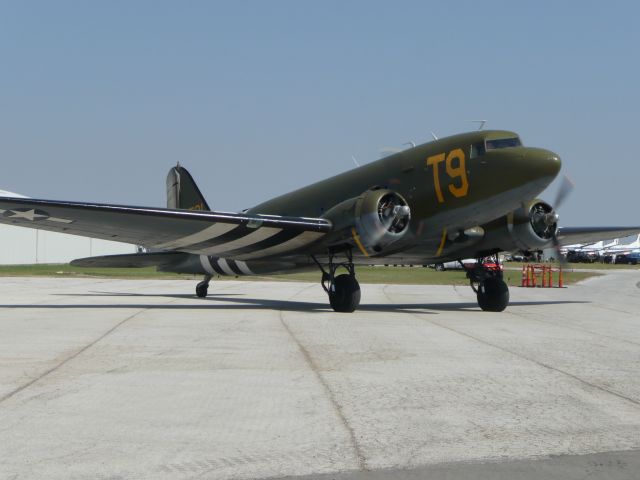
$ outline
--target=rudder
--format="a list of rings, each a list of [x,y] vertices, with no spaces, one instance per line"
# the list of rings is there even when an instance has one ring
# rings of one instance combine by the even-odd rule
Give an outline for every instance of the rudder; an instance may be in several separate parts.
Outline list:
[[[167,208],[177,209],[198,210],[210,211],[209,206],[203,196],[190,173],[178,163],[177,166],[172,168],[169,172],[166,179],[167,199]]]

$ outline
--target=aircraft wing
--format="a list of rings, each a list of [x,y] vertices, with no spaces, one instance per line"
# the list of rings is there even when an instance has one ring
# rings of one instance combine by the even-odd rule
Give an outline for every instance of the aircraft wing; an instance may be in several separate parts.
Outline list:
[[[640,233],[640,226],[636,227],[560,227],[557,236],[561,246],[576,244],[594,243],[598,241],[624,237]]]
[[[287,253],[315,242],[332,229],[332,223],[324,218],[284,217],[269,215],[253,215],[219,212],[125,206],[105,204],[70,202],[7,197],[0,197],[0,223],[142,245],[148,248],[221,256],[240,259],[259,258]]]

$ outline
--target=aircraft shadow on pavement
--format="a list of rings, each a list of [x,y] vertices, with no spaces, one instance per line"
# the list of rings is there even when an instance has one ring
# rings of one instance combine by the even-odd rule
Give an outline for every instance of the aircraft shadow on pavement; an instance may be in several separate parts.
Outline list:
[[[195,299],[196,297],[192,294],[185,293],[183,294],[173,294],[151,293],[147,294],[126,292],[93,292],[91,293],[58,294],[51,294],[52,296],[73,297],[145,297],[143,298],[152,297],[185,299]],[[209,293],[206,298],[210,298],[222,295],[225,296],[239,296],[243,294],[227,293],[223,294]]]
[[[240,294],[227,293],[223,294],[210,294],[204,299],[198,299],[190,294],[157,294],[102,292],[82,294],[56,294],[60,296],[75,297],[157,297],[190,300],[197,303],[160,304],[142,303],[125,304],[113,303],[87,304],[40,304],[6,305],[0,304],[0,308],[17,309],[27,309],[31,308],[44,309],[137,309],[162,310],[257,310],[264,309],[268,310],[325,313],[332,311],[328,303],[307,302],[288,300],[256,298],[248,298]],[[359,306],[357,312],[397,312],[431,314],[435,314],[439,311],[460,311],[481,312],[476,302],[454,302],[450,303],[386,303],[380,304],[364,303]],[[545,305],[582,304],[590,302],[582,301],[542,301],[517,301],[509,303],[509,307]],[[217,302],[226,302],[221,305]]]

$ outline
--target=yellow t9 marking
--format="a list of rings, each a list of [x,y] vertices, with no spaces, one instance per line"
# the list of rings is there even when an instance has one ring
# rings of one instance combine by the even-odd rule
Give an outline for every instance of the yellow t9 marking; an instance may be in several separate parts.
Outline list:
[[[456,178],[460,178],[460,186],[455,186],[452,182],[448,187],[451,194],[458,198],[465,197],[468,192],[468,180],[466,170],[466,166],[465,155],[462,149],[458,149],[452,150],[448,155],[446,161],[446,169],[447,173],[452,180]],[[453,162],[456,158],[458,161],[458,166],[453,168]]]
[[[433,171],[434,185],[437,199],[440,204],[445,202],[440,181],[439,168],[440,163],[445,162],[445,170],[451,181],[448,185],[448,190],[454,197],[459,198],[467,196],[469,186],[466,168],[466,158],[463,150],[458,148],[453,150],[446,155],[442,153],[428,157],[427,160],[427,166],[433,166]],[[458,178],[460,182],[459,186],[454,183]]]
[[[428,157],[427,162],[427,166],[433,166],[433,172],[435,189],[438,200],[440,203],[444,203],[444,198],[442,194],[440,183],[439,174],[438,164],[445,161],[445,154],[441,153],[433,156]]]

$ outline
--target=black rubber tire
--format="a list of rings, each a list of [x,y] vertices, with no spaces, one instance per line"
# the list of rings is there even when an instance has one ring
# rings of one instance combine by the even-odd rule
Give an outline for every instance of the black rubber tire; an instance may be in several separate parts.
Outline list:
[[[509,302],[509,292],[507,284],[502,279],[494,278],[489,278],[479,285],[477,296],[478,304],[483,311],[498,312],[504,311]]]
[[[334,311],[344,313],[350,313],[355,311],[359,305],[361,297],[361,293],[359,285],[355,277],[349,274],[343,274],[335,277],[333,284],[332,289],[329,293],[329,298],[330,304]]]
[[[208,290],[208,284],[207,284],[203,282],[197,284],[196,289],[196,295],[200,298],[204,298],[207,296]]]
[[[440,263],[436,263],[435,266],[435,270],[438,271],[445,271],[445,269],[444,264]]]

